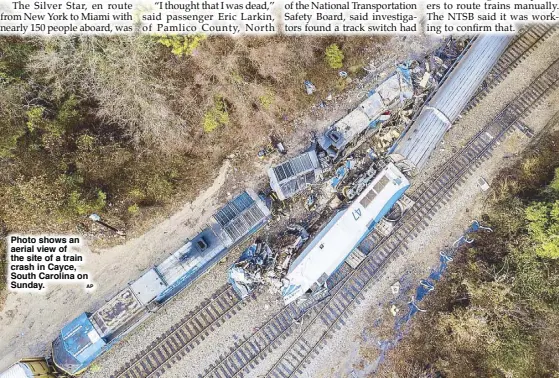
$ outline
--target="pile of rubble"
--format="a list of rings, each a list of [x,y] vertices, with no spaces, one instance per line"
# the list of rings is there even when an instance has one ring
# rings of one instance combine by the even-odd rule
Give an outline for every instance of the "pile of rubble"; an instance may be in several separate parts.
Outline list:
[[[241,298],[245,298],[259,286],[264,282],[265,278],[272,278],[274,271],[276,257],[267,244],[257,241],[245,250],[237,261],[228,269],[228,280]]]
[[[304,227],[296,224],[287,227],[287,231],[272,245],[273,249],[266,243],[261,241],[257,241],[245,250],[240,257],[228,270],[228,280],[241,298],[245,298],[258,288],[264,285],[269,286],[271,291],[279,291],[283,285],[283,279],[287,273],[289,266],[296,251],[300,249],[309,238],[309,234]]]

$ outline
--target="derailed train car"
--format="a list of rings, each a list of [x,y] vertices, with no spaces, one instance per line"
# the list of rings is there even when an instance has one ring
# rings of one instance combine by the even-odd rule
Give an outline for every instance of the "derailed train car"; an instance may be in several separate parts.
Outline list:
[[[419,170],[424,166],[440,141],[443,139],[444,135],[458,118],[509,44],[513,38],[513,35],[496,35],[488,34],[479,36],[455,67],[450,77],[444,82],[430,101],[422,110],[416,120],[393,148],[391,159],[399,163],[403,162],[408,166]]]
[[[406,101],[413,98],[414,91],[410,71],[406,66],[402,65],[397,67],[396,72],[385,80],[376,88],[370,92],[366,100],[359,105],[352,111],[338,121],[327,130],[318,140],[320,147],[326,151],[330,157],[336,159],[349,143],[369,128],[374,128],[381,119],[384,114],[403,106]]]
[[[286,305],[306,295],[322,290],[327,280],[344,262],[351,253],[375,227],[404,194],[410,184],[407,178],[398,170],[394,164],[388,164],[374,179],[349,207],[338,212],[312,240],[295,260],[291,263],[281,292]]]
[[[246,190],[213,215],[211,224],[199,234],[160,263],[149,270],[118,293],[94,313],[83,313],[65,326],[52,345],[52,356],[55,366],[63,372],[74,375],[78,374],[90,366],[93,361],[144,320],[152,313],[216,264],[235,245],[249,235],[257,231],[270,218],[270,212],[264,203],[254,192]]]
[[[322,135],[317,138],[318,145],[334,160],[338,159],[350,143],[367,130],[375,130],[378,124],[389,117],[388,113],[404,106],[407,100],[413,99],[414,90],[410,70],[404,65],[398,65],[396,71],[374,89],[369,92],[367,98],[354,109],[327,129]],[[314,145],[311,150],[305,152],[269,169],[268,173],[271,188],[277,195],[279,200],[285,200],[304,190],[309,185],[316,184],[322,177],[322,168]]]

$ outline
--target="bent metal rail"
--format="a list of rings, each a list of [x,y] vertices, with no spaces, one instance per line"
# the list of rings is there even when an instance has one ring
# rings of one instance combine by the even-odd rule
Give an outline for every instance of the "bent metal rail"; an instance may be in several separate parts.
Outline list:
[[[202,339],[217,328],[235,313],[241,302],[228,285],[214,293],[209,299],[205,301],[186,317],[174,325],[147,348],[110,376],[112,378],[145,378],[159,375],[174,363],[199,344]],[[534,50],[536,46],[558,29],[547,25],[536,25],[521,33],[511,44],[498,62],[495,69],[490,73],[490,80],[486,81],[486,85],[476,95],[472,100],[471,104],[479,102],[478,98],[484,96],[495,83],[502,81],[526,54]],[[300,315],[292,310],[285,310],[292,315],[294,319]],[[231,300],[223,301],[226,296]],[[345,278],[345,274],[338,278]]]
[[[302,375],[302,370],[319,351],[336,330],[345,324],[343,320],[348,318],[354,305],[364,298],[363,294],[373,279],[382,275],[382,268],[402,254],[405,248],[405,243],[426,226],[434,213],[449,200],[452,194],[477,165],[491,156],[491,150],[509,133],[513,131],[515,124],[537,107],[559,84],[559,58],[545,71],[533,81],[525,91],[506,106],[499,114],[471,139],[467,145],[450,159],[435,173],[427,186],[419,187],[412,195],[416,203],[404,216],[389,236],[381,239],[377,248],[372,251],[356,270],[344,277],[331,296],[309,312],[310,317],[300,329],[299,334],[289,345],[265,376],[287,378]],[[267,323],[281,327],[272,337],[268,337],[268,328],[263,332],[258,332],[230,350],[228,354],[218,361],[206,371],[203,377],[240,377],[252,370],[270,351],[279,347],[279,342],[293,332],[297,322],[285,317],[286,312],[282,311]]]

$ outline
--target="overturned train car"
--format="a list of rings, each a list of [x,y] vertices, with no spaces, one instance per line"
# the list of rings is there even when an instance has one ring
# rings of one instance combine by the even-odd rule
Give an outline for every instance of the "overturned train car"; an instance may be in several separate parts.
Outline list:
[[[94,313],[83,313],[64,327],[52,345],[53,361],[57,368],[64,372],[74,375],[83,371],[99,356],[166,302],[206,272],[227,254],[230,249],[249,235],[257,231],[270,218],[270,212],[264,203],[254,192],[247,190],[235,198],[213,215],[211,224],[205,229],[159,264],[153,267],[118,293]]]

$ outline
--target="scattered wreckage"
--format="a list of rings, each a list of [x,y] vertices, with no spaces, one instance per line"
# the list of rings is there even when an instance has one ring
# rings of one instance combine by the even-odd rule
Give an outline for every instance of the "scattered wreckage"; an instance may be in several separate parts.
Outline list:
[[[286,231],[274,245],[274,252],[267,243],[257,240],[253,244],[243,251],[241,255],[237,261],[228,268],[228,281],[240,298],[244,299],[260,287],[267,284],[273,291],[279,291],[285,284],[283,280],[291,263],[293,254],[300,249],[310,236],[307,231],[303,226],[296,224],[287,226]]]
[[[364,212],[362,193],[376,184],[382,175],[389,171],[394,175],[402,178],[392,183],[395,189],[407,182],[403,173],[408,173],[407,167],[394,165],[388,157],[397,142],[408,129],[431,96],[446,78],[453,65],[469,45],[469,41],[449,38],[444,45],[421,61],[411,60],[398,64],[395,71],[368,93],[364,101],[320,135],[314,135],[310,147],[304,152],[270,168],[268,172],[271,188],[278,207],[284,201],[294,198],[304,191],[308,193],[302,203],[307,210],[316,208],[317,203],[327,203],[338,212],[315,237],[297,257],[296,253],[303,245],[287,250],[274,244],[258,249],[273,256],[269,259],[243,257],[231,267],[232,284],[245,296],[260,285],[267,284],[274,290],[280,289],[286,302],[303,297],[304,292],[312,286],[317,292],[325,288],[325,282],[320,282],[320,277],[307,282],[304,271],[298,278],[303,283],[295,285],[293,279],[307,250],[321,246],[319,241],[331,233],[324,230],[339,228],[340,217],[352,206],[362,206],[357,211]],[[401,191],[393,194],[389,201],[391,205],[375,214],[369,227],[376,227],[381,234],[389,233],[394,224],[413,203],[403,193],[404,186]],[[334,242],[334,250],[343,250],[340,255],[344,260],[352,250],[353,246],[336,247]],[[317,89],[309,82],[305,84],[310,95]]]

